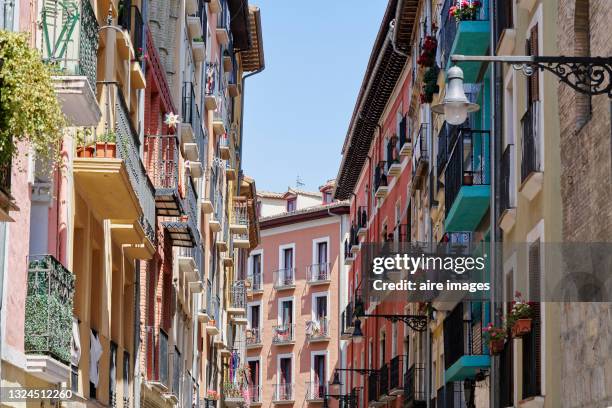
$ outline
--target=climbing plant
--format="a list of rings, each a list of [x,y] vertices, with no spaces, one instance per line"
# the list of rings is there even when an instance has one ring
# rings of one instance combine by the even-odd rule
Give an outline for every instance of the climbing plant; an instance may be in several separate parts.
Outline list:
[[[19,142],[27,142],[39,159],[47,163],[57,164],[60,157],[60,145],[62,138],[62,130],[66,122],[56,95],[51,77],[51,67],[44,64],[38,51],[30,47],[28,34],[0,31],[0,163],[5,163],[15,156]]]

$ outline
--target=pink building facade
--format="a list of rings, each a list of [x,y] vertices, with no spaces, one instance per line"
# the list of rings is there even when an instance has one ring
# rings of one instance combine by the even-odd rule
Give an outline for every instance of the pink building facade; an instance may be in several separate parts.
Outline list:
[[[348,227],[348,203],[331,201],[331,195],[325,193],[334,186],[331,182],[321,188],[321,193],[309,193],[291,189],[284,194],[261,193],[258,197],[260,216],[261,243],[250,255],[248,262],[249,295],[247,309],[247,361],[250,369],[253,403],[267,407],[278,406],[322,406],[334,369],[338,367],[339,343],[339,278],[344,267],[341,257],[342,239]]]

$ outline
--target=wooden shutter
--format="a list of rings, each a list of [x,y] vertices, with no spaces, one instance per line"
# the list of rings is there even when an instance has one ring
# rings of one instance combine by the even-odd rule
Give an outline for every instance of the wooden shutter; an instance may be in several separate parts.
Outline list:
[[[528,300],[532,301],[534,311],[532,329],[531,333],[523,337],[523,398],[541,395],[541,315],[540,308],[541,258],[540,241],[538,240],[529,246],[528,252],[529,268],[529,289]]]
[[[530,104],[536,101],[539,101],[539,70],[535,69],[533,74],[528,78],[528,88],[529,102]],[[527,47],[526,51],[528,55],[533,56],[539,55],[538,42],[538,28],[537,24],[531,28],[530,32],[530,36],[527,42]]]

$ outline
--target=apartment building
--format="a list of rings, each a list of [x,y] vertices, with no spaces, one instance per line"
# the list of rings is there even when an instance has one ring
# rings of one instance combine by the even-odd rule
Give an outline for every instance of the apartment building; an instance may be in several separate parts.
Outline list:
[[[251,405],[276,406],[321,406],[328,397],[327,385],[338,362],[339,311],[338,307],[339,281],[343,278],[342,239],[348,226],[348,203],[333,200],[331,194],[334,184],[332,180],[321,187],[319,192],[309,192],[290,188],[284,193],[259,192],[257,205],[260,216],[261,244],[251,252],[248,261],[248,289],[246,345],[251,387]]]
[[[2,332],[2,384],[32,388],[64,386],[72,389],[77,403],[116,406],[214,406],[221,395],[224,405],[244,404],[249,381],[226,367],[245,368],[246,258],[259,241],[255,181],[241,172],[243,95],[245,78],[264,69],[263,46],[259,9],[245,1],[81,1],[41,0],[2,7],[2,18],[16,30],[32,32],[32,46],[40,50],[44,61],[55,65],[53,83],[68,125],[62,145],[63,168],[50,174],[40,171],[47,164],[26,155],[28,146],[20,146],[19,155],[29,165],[2,164]]]

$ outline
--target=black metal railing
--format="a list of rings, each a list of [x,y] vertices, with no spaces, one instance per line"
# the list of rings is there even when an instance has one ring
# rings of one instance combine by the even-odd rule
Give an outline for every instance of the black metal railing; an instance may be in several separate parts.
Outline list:
[[[389,388],[391,391],[403,389],[403,371],[404,363],[406,356],[399,355],[392,358],[389,363]]]
[[[147,173],[155,189],[164,189],[173,190],[178,188],[179,147],[176,135],[146,135],[144,147],[144,160],[146,165]]]
[[[385,362],[381,367],[379,371],[379,389],[378,389],[380,397],[389,395],[389,365]]]
[[[521,119],[522,131],[522,145],[521,168],[521,183],[525,181],[530,174],[541,171],[541,157],[540,152],[538,126],[537,120],[539,108],[538,103],[532,103],[527,110]]]
[[[293,384],[291,383],[283,383],[281,384],[274,384],[274,394],[273,401],[291,401],[294,399]]]
[[[359,206],[357,212],[356,216],[357,218],[357,225],[358,229],[365,228],[369,227],[368,226],[367,206]]]
[[[408,124],[408,117],[404,116],[400,122],[399,127],[399,144],[400,148],[404,146],[406,143],[410,143],[411,142],[409,133]]]
[[[413,154],[413,176],[415,172],[416,174],[416,169],[421,166],[428,163],[429,157],[427,142],[427,133],[428,123],[423,123],[420,127],[415,143]]]
[[[446,215],[448,215],[457,196],[462,186],[483,185],[488,185],[490,181],[489,170],[490,165],[489,156],[489,131],[466,129],[460,129],[457,141],[450,151],[447,166],[445,172],[445,199]]]
[[[410,402],[414,406],[416,402],[426,402],[425,383],[425,369],[423,364],[414,364],[408,368],[404,374],[404,400],[410,407]]]
[[[182,90],[182,103],[181,107],[182,117],[182,122],[190,124],[195,134],[195,130],[197,126],[196,120],[197,118],[196,107],[197,109],[195,91],[192,82],[184,82]]]
[[[331,276],[331,263],[327,262],[321,263],[308,265],[307,270],[307,281],[311,283],[326,281],[330,280]]]
[[[398,143],[398,137],[395,135],[388,140],[386,148],[387,157],[386,166],[387,171],[395,164],[400,164],[400,159]]]
[[[445,122],[440,129],[438,136],[437,166],[437,175],[440,176],[445,169],[450,153],[457,140],[460,127],[458,126],[451,125]],[[463,127],[468,127],[465,122]]]
[[[375,402],[378,400],[379,394],[379,378],[377,373],[371,373],[368,377],[368,402]]]
[[[321,381],[317,382],[306,382],[306,400],[308,401],[319,400],[323,400],[327,393],[327,388],[325,383]]]
[[[51,255],[31,255],[28,259],[27,292],[25,305],[24,344],[26,354],[42,354],[47,355],[65,364],[70,363],[73,313],[73,298],[75,290],[75,275]]]
[[[262,290],[262,274],[260,273],[253,273],[255,274],[250,274],[247,278],[250,283],[250,289],[253,291],[258,291]]]
[[[512,156],[514,152],[514,144],[508,144],[505,149],[502,155],[500,170],[501,185],[500,186],[500,213],[502,213],[506,210],[511,208],[511,173],[513,169],[511,165],[512,163]]]
[[[141,12],[137,6],[133,5],[132,8],[132,24],[130,32],[133,48],[136,54],[136,59],[143,70],[145,61],[144,56],[145,52],[144,35],[144,24]]]
[[[180,401],[181,379],[183,367],[183,362],[182,358],[181,353],[175,345],[172,355],[172,374],[171,393],[177,397]]]
[[[444,69],[447,66],[458,29],[458,25],[462,22],[458,22],[453,16],[449,15],[450,8],[457,5],[457,0],[446,0],[442,8],[441,19],[441,23],[438,46],[440,49],[440,54],[441,65]],[[468,20],[470,21],[488,21],[488,2],[482,1],[482,5],[473,17]]]
[[[274,272],[274,288],[277,289],[294,285],[295,283],[295,272],[294,268],[290,267],[291,268],[286,268],[280,269]]]
[[[232,308],[239,308],[246,309],[247,303],[246,286],[244,281],[240,280],[233,283],[230,289],[230,299]]]
[[[354,327],[353,318],[353,306],[352,302],[349,302],[344,309],[341,314],[341,334],[350,334],[352,333],[348,330]]]
[[[374,176],[374,191],[376,191],[381,187],[385,187],[388,185],[386,161],[379,161],[375,169]]]
[[[294,341],[295,329],[295,324],[291,323],[287,323],[285,324],[276,325],[272,326],[273,334],[272,344],[280,344],[289,343]]]
[[[449,318],[445,319],[444,324],[445,346],[445,370],[451,366],[464,355],[482,355],[489,351],[484,347],[482,327],[482,323],[469,320],[464,320],[457,315],[454,315]]]

